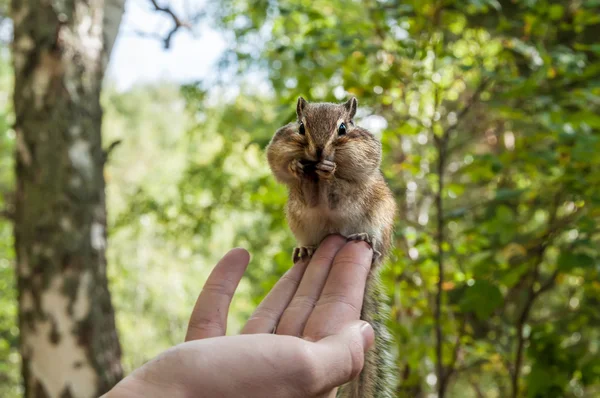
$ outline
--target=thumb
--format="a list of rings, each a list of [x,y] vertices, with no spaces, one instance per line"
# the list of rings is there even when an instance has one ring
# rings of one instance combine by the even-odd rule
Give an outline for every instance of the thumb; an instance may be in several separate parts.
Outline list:
[[[315,349],[318,359],[318,374],[323,375],[322,384],[317,387],[321,393],[329,391],[353,379],[359,375],[363,367],[365,353],[373,346],[374,340],[374,331],[369,323],[362,321],[355,321],[347,325],[337,334],[329,336],[315,343]]]

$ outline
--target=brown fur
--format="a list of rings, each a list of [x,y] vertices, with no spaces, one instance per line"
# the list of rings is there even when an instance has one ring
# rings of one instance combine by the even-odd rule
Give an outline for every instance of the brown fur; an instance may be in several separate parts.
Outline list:
[[[298,121],[282,127],[276,132],[267,149],[268,162],[276,179],[289,187],[289,198],[286,208],[288,223],[300,247],[317,247],[327,235],[336,233],[347,237],[354,234],[365,233],[369,235],[374,250],[382,255],[374,262],[366,289],[362,318],[370,322],[376,330],[376,348],[367,355],[365,366],[358,380],[342,389],[341,396],[366,398],[390,396],[388,385],[391,381],[381,380],[385,375],[379,367],[388,366],[381,357],[387,335],[384,325],[377,313],[381,311],[382,301],[377,270],[390,251],[392,230],[396,209],[395,201],[379,169],[381,160],[381,144],[370,132],[353,124],[357,103],[354,97],[344,104],[321,103],[311,104],[300,98],[297,104]],[[338,137],[338,126],[344,122],[348,133]],[[300,134],[300,123],[304,123],[305,135]]]

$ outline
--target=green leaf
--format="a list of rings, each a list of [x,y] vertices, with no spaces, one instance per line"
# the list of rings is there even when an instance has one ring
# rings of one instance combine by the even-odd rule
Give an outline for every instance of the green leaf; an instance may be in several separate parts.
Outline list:
[[[523,192],[523,190],[501,188],[496,191],[496,200],[501,201],[518,198]]]
[[[543,368],[539,366],[534,366],[531,371],[527,377],[528,391],[528,397],[536,397],[538,394],[546,392],[548,387],[549,382],[551,379],[550,374]]]
[[[503,205],[497,207],[496,212],[496,218],[501,222],[505,223],[510,224],[514,219],[513,211],[508,207]]]
[[[559,4],[555,4],[550,7],[549,11],[549,15],[551,20],[558,20],[562,18],[564,11],[563,7]]]
[[[600,44],[590,44],[588,48],[592,51],[596,53],[600,53]]]
[[[512,268],[505,274],[501,278],[501,280],[506,286],[511,287],[517,283],[526,272],[528,269],[528,265],[524,263],[518,266]]]
[[[562,271],[570,271],[576,268],[585,268],[593,266],[595,262],[593,258],[583,253],[574,253],[570,251],[562,251],[557,260],[558,269]]]
[[[586,0],[588,1],[584,1],[583,5],[587,8],[594,8],[600,6],[600,0]]]
[[[582,363],[582,377],[581,377],[583,385],[590,385],[600,382],[600,357],[594,357],[587,360]]]
[[[466,290],[465,294],[461,301],[460,306],[463,312],[475,312],[476,316],[481,320],[486,320],[491,316],[495,309],[501,305],[503,301],[503,297],[498,287],[488,281],[482,280],[478,280]]]

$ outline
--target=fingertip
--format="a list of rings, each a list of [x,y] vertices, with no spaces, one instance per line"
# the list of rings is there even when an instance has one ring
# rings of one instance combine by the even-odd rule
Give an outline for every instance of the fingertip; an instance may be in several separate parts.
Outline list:
[[[244,253],[249,256],[250,256],[250,254],[245,248],[241,247],[235,247],[229,250],[231,251],[228,252]]]
[[[360,249],[361,250],[366,250],[370,252],[374,251],[373,250],[372,246],[367,242],[366,241],[356,240],[351,240],[347,241],[346,245],[351,245]]]
[[[331,234],[326,237],[321,244],[322,245],[326,245],[330,246],[341,247],[346,243],[347,239],[341,235],[337,234]]]
[[[339,251],[343,248],[346,243],[346,238],[337,234],[332,235],[328,235],[319,245],[315,253],[319,253],[320,256],[332,260]]]
[[[363,265],[366,269],[370,269],[373,256],[373,250],[369,243],[362,241],[355,240],[351,240],[346,243],[339,251],[336,257],[342,258],[346,260],[351,258],[354,263]]]
[[[297,260],[293,264],[293,266],[301,267],[305,267],[309,262],[309,259],[305,257],[304,257]]]
[[[246,249],[240,248],[234,248],[227,251],[217,263],[213,269],[211,276],[219,280],[225,278],[231,278],[231,276],[225,276],[229,273],[234,273],[231,275],[237,275],[235,279],[241,278],[249,263],[250,258],[250,254]]]
[[[225,258],[235,261],[237,263],[243,263],[247,265],[250,262],[251,256],[250,254],[245,248],[239,247],[232,249],[228,251],[224,257]]]
[[[364,352],[369,351],[373,347],[375,339],[375,335],[373,327],[367,322],[361,320],[360,330],[363,340],[363,346]]]

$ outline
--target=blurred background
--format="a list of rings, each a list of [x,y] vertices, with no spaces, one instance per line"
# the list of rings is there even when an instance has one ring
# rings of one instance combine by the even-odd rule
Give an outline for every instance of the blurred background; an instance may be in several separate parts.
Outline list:
[[[43,171],[86,166],[71,150],[79,144],[62,135],[87,112],[98,97],[103,108],[101,140],[89,140],[104,157],[92,165],[106,183],[108,245],[95,245],[93,223],[90,245],[101,260],[78,263],[76,270],[107,268],[108,288],[89,295],[93,308],[111,296],[116,324],[102,323],[117,333],[121,351],[111,362],[117,371],[95,393],[184,338],[188,314],[212,266],[232,246],[243,246],[252,253],[251,263],[232,306],[228,334],[234,334],[289,264],[294,241],[284,219],[285,188],[276,184],[267,167],[264,148],[277,128],[295,119],[295,101],[300,94],[310,101],[345,101],[351,94],[359,98],[358,124],[374,132],[384,143],[383,171],[400,207],[394,239],[395,250],[384,272],[399,379],[397,397],[600,397],[600,0],[413,0],[219,0],[122,0],[55,2],[32,0],[1,0],[0,104],[0,397],[55,396],[33,377],[43,369],[32,367],[45,343],[28,345],[29,322],[52,322],[54,330],[77,334],[81,324],[72,309],[53,316],[57,300],[43,304],[50,284],[29,282],[23,259],[37,258],[33,273],[61,277],[72,271],[28,250],[46,239],[23,233],[38,221],[28,213],[28,184],[47,184],[45,202],[63,196],[60,173],[50,176]],[[35,142],[36,130],[31,118],[50,132],[57,157],[42,157],[46,140]],[[61,95],[75,95],[68,87],[77,87],[79,102],[60,113],[63,126],[52,115]],[[67,238],[53,242],[55,250],[74,253],[90,241]],[[63,66],[44,76],[63,90],[39,79],[47,54]],[[91,60],[103,39],[105,61],[78,63],[72,52]],[[103,353],[89,348],[87,358],[100,375]],[[100,117],[83,116],[91,131],[100,130]],[[65,233],[59,221],[47,221],[51,235]],[[22,170],[31,163],[42,174],[37,181]],[[53,367],[67,354],[59,350],[52,354]],[[65,276],[63,290],[79,276]],[[72,389],[67,396],[89,396]],[[96,24],[104,36],[92,37]],[[69,202],[80,210],[77,196]],[[34,297],[35,317],[28,298]],[[95,189],[104,190],[100,177]],[[55,326],[64,321],[74,328]]]

